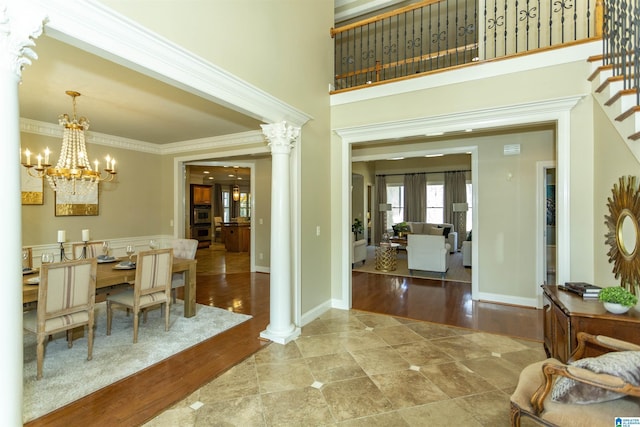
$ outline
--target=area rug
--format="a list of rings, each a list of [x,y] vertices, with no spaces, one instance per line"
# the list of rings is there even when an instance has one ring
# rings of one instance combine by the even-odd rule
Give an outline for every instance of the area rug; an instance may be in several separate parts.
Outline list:
[[[114,311],[111,336],[106,336],[106,303],[96,304],[96,323],[94,340],[93,359],[87,362],[87,336],[74,340],[73,347],[69,349],[64,335],[54,336],[54,340],[46,344],[42,380],[36,380],[36,341],[35,334],[24,332],[24,361],[23,422],[30,421],[132,374],[250,319],[251,316],[198,304],[195,317],[187,318],[183,317],[183,302],[179,299],[171,308],[170,331],[164,332],[164,319],[159,310],[149,311],[147,323],[140,322],[138,343],[133,344],[133,320],[123,311]]]
[[[396,270],[384,272],[375,269],[375,246],[367,246],[367,260],[363,263],[358,263],[354,266],[353,271],[357,271],[369,273],[398,276],[450,281],[471,283],[471,269],[462,266],[462,253],[458,252],[453,254],[449,254],[449,269],[443,279],[441,273],[432,272],[414,271],[412,275],[408,270],[407,255],[405,251],[398,251],[397,256]]]

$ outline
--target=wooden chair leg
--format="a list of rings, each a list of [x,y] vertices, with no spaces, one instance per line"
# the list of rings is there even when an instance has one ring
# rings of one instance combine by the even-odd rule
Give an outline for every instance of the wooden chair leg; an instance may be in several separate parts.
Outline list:
[[[37,337],[37,372],[36,379],[38,380],[42,379],[43,371],[44,345],[45,335],[40,333]]]
[[[106,306],[107,316],[107,331],[106,335],[110,335],[111,333],[112,316],[112,312],[111,301],[107,300]]]
[[[133,315],[134,316],[133,320],[134,324],[133,337],[133,343],[137,343],[138,337],[139,316],[140,313],[138,312],[134,312]]]

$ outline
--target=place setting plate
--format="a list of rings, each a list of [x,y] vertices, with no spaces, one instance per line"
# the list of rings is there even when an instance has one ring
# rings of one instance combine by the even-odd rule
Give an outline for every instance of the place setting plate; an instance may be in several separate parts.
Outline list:
[[[127,261],[124,261],[117,264],[113,267],[113,269],[120,270],[131,270],[136,268],[136,263],[131,262]]]
[[[35,268],[26,268],[22,270],[23,275],[27,275],[37,273],[39,272],[39,269]]]
[[[97,259],[97,263],[111,263],[119,261],[119,258],[114,257],[110,257],[98,256]]]
[[[32,285],[38,285],[40,282],[40,278],[38,275],[37,277],[33,277],[26,280],[26,283]]]

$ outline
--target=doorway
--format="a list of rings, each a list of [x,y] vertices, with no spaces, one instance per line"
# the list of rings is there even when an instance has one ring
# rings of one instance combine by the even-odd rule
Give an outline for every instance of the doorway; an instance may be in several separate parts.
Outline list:
[[[544,167],[544,180],[543,187],[545,201],[543,209],[545,222],[543,239],[545,243],[545,247],[543,263],[544,279],[545,284],[556,284],[556,243],[557,239],[556,226],[556,167]]]

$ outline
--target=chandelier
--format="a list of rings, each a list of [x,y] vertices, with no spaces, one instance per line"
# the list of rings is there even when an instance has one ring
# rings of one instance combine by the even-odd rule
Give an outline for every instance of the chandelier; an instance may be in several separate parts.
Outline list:
[[[237,183],[238,175],[238,170],[236,167],[235,172],[235,181],[234,185],[232,189],[232,195],[233,201],[239,201],[240,197],[240,188]]]
[[[89,128],[89,121],[84,117],[76,118],[76,98],[82,94],[74,91],[66,91],[67,95],[71,96],[73,101],[73,115],[71,119],[68,114],[59,115],[59,124],[64,127],[61,151],[57,164],[54,168],[49,162],[51,152],[47,146],[43,155],[38,153],[36,157],[36,164],[32,164],[31,158],[32,154],[27,148],[25,152],[25,162],[21,164],[27,168],[29,175],[39,178],[45,177],[53,191],[70,195],[85,195],[93,191],[100,181],[108,182],[112,180],[116,174],[115,167],[115,160],[109,156],[106,157],[106,166],[103,175],[99,169],[99,162],[95,159],[93,169],[89,159],[86,148],[84,131]]]

